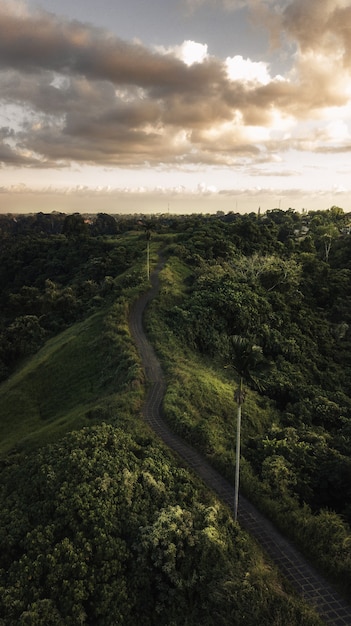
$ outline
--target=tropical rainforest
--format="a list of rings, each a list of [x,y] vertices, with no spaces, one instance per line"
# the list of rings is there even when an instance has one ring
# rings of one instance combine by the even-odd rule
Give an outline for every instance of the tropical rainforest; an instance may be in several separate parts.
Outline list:
[[[148,383],[128,325],[131,304],[149,288],[148,262],[153,270],[160,254],[164,261],[158,294],[145,311],[144,326],[161,362],[166,381],[163,414],[171,428],[198,449],[230,482],[234,482],[237,390],[242,389],[242,448],[240,490],[347,596],[351,594],[351,215],[337,207],[315,212],[273,209],[264,213],[173,216],[65,215],[60,213],[0,216],[0,624],[7,626],[146,625],[187,626],[219,624],[311,626],[321,624],[317,614],[298,597],[219,500],[158,440],[141,418]]]

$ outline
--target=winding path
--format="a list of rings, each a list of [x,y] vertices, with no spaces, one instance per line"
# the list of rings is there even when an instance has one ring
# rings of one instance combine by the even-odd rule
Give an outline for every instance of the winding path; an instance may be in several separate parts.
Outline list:
[[[334,626],[351,626],[351,608],[336,591],[274,527],[244,496],[240,495],[238,518],[239,524],[254,537],[287,579],[309,604],[315,608],[325,623]],[[143,313],[147,303],[157,295],[159,288],[158,274],[163,265],[161,259],[151,277],[151,289],[140,297],[133,306],[130,313],[129,322],[132,335],[138,348],[149,385],[148,393],[143,411],[145,420],[170,448],[180,455],[187,465],[232,509],[234,505],[234,490],[232,485],[210,466],[204,457],[171,431],[162,419],[162,403],[166,385],[160,364],[152,346],[146,337],[143,328]]]

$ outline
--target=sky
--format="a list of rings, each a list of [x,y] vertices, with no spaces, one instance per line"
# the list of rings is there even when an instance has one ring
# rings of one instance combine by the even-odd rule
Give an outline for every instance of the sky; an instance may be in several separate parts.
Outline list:
[[[351,212],[351,0],[98,0],[0,0],[0,213],[52,212],[168,213],[261,212],[275,208],[300,210],[323,210],[335,205]]]

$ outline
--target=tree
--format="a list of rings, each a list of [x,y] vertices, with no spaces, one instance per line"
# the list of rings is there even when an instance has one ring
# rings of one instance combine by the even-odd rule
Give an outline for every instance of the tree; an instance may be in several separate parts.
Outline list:
[[[114,235],[118,233],[118,226],[115,218],[111,215],[103,213],[98,213],[96,218],[91,227],[91,233],[93,236],[106,235]]]
[[[259,283],[269,292],[274,290],[289,291],[293,291],[297,289],[300,283],[302,270],[301,266],[294,258],[284,259],[277,255],[262,255],[255,253],[248,257],[241,256],[235,260],[235,271],[246,280],[256,284]]]
[[[147,277],[149,280],[150,276],[150,247],[151,233],[150,229],[147,229],[146,233],[147,247]]]
[[[74,214],[66,216],[63,224],[62,233],[68,236],[73,237],[82,236],[87,234],[87,225],[84,220],[83,216],[78,213],[74,213]]]
[[[7,329],[5,336],[8,343],[8,355],[11,355],[11,361],[27,356],[36,352],[43,342],[46,334],[44,329],[41,326],[38,317],[34,315],[25,315],[14,318],[14,320]]]
[[[316,229],[316,242],[317,246],[323,250],[324,261],[327,263],[329,262],[329,256],[332,245],[338,238],[340,236],[340,232],[333,222],[318,226]]]

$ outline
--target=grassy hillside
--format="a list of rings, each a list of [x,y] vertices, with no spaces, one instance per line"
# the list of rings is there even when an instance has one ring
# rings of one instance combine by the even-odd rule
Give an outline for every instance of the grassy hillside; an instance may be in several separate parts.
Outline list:
[[[19,449],[52,441],[67,432],[105,419],[112,420],[117,410],[127,417],[140,406],[142,396],[141,373],[135,350],[127,331],[127,304],[121,301],[106,311],[94,314],[82,322],[77,323],[50,340],[14,374],[0,386],[0,454],[4,455],[14,448]]]
[[[247,385],[242,424],[242,444],[241,487],[252,500],[271,517],[282,530],[333,579],[348,593],[351,587],[350,526],[346,517],[322,502],[330,503],[328,488],[335,504],[340,502],[340,510],[347,514],[349,503],[345,495],[349,487],[350,463],[347,451],[349,440],[348,420],[343,416],[343,435],[337,428],[340,408],[335,404],[328,405],[321,392],[319,402],[334,410],[335,419],[330,421],[329,432],[318,424],[313,425],[314,411],[306,415],[306,422],[281,410],[277,402]],[[171,255],[161,275],[160,297],[151,304],[146,317],[149,334],[162,360],[167,379],[167,388],[164,405],[165,417],[176,431],[205,453],[211,462],[230,480],[234,482],[234,460],[237,406],[234,400],[234,392],[238,385],[238,376],[235,370],[235,361],[231,363],[233,367],[227,367],[228,343],[224,334],[212,332],[216,325],[220,326],[221,312],[212,312],[210,303],[206,308],[195,307],[191,288],[196,276],[202,276],[203,269]],[[204,338],[213,337],[217,347],[212,355],[208,355],[208,349],[201,351],[191,339],[195,336]],[[223,297],[223,310],[229,318],[231,303],[224,290],[217,293],[209,291],[216,306]],[[295,360],[289,372],[292,386],[295,378],[303,378],[302,365]],[[212,267],[205,267],[207,280]],[[213,324],[208,323],[213,315]]]
[[[137,232],[128,232],[118,236],[71,238],[60,235],[46,236],[5,237],[1,254],[0,369],[3,380],[0,384],[0,453],[2,457],[15,448],[19,450],[44,444],[55,440],[69,431],[106,420],[112,422],[119,411],[121,419],[127,420],[140,407],[143,379],[137,354],[129,335],[128,322],[128,305],[147,284],[145,264],[146,260],[144,237]],[[155,260],[155,251],[152,245],[151,260]]]
[[[213,464],[220,469],[232,481],[234,477],[234,457],[236,430],[236,403],[233,395],[239,380],[234,369],[226,364],[219,364],[218,360],[199,354],[188,344],[183,342],[167,322],[178,303],[186,298],[186,284],[190,274],[190,268],[176,257],[171,255],[160,275],[161,285],[159,300],[151,303],[146,315],[146,322],[149,334],[161,358],[167,379],[167,388],[164,403],[165,415],[174,430],[205,452]],[[251,389],[247,389],[242,429],[244,443],[254,434],[263,436],[278,414],[272,403]]]

